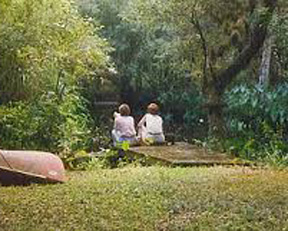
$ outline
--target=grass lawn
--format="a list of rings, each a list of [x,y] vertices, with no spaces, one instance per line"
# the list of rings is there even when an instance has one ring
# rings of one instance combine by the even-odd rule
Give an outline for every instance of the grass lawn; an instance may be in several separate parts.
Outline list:
[[[127,167],[122,169],[106,170],[99,170],[84,172],[72,172],[68,173],[70,179],[67,183],[58,185],[34,185],[27,187],[0,187],[0,230],[6,231],[15,230],[110,230],[174,230],[284,230],[288,230],[288,171],[264,170],[252,170],[244,167],[178,168],[152,167]]]

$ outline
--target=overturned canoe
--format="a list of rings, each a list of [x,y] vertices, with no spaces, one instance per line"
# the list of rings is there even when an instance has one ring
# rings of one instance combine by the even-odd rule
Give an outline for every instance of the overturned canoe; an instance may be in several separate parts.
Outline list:
[[[0,185],[26,185],[32,183],[56,183],[65,181],[65,171],[64,166],[60,158],[53,154],[45,152],[31,151],[8,151],[0,150]]]

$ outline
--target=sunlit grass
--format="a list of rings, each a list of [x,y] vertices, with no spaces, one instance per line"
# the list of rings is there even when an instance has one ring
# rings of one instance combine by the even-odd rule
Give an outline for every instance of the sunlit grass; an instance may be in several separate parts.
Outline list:
[[[98,170],[91,172],[69,172],[70,179],[67,183],[59,185],[35,185],[27,187],[0,187],[0,230],[130,230],[288,230],[288,171],[254,170],[247,168],[226,168],[222,167],[202,168],[126,167],[122,169],[106,170]]]

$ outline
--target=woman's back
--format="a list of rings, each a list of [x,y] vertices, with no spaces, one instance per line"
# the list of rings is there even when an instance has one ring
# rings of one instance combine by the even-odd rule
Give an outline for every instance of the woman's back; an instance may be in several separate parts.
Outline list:
[[[159,134],[163,133],[163,121],[162,119],[159,115],[155,115],[148,113],[146,115],[146,123],[147,133],[152,134]]]
[[[134,125],[134,121],[133,117],[129,116],[122,116],[120,115],[115,118],[115,127],[114,127],[116,131],[120,133],[120,136],[129,137],[135,136],[136,135],[136,131]]]

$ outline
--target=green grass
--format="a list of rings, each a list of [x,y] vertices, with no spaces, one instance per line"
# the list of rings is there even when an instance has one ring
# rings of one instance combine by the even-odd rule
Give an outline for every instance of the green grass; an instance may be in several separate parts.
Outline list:
[[[92,172],[72,172],[68,174],[70,179],[67,183],[58,185],[34,185],[27,187],[0,187],[0,231],[16,230],[121,230],[125,231],[134,230],[226,230],[288,230],[288,172],[272,170],[252,170],[248,168],[226,168],[222,167],[200,168],[128,167],[122,169],[106,170],[96,170]]]

